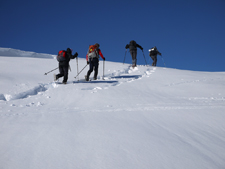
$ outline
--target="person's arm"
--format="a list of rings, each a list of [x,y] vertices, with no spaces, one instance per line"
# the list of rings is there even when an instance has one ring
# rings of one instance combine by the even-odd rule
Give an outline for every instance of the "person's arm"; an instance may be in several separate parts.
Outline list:
[[[157,54],[159,54],[161,56],[162,55],[157,49]]]
[[[138,44],[136,44],[138,48],[139,47],[142,51],[143,50],[142,46],[141,46]]]
[[[98,50],[100,56],[101,56],[104,61],[105,59],[105,58],[102,53],[100,49],[99,48],[99,52]]]
[[[73,56],[71,53],[70,57],[71,59],[75,59],[78,55],[77,51]]]
[[[87,53],[86,58],[87,62],[89,60],[88,55]]]

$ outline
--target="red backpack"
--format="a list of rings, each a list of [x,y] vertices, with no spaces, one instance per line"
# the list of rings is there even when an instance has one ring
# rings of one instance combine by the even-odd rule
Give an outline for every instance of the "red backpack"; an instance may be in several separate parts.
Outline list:
[[[65,61],[66,59],[66,51],[64,50],[62,50],[58,52],[57,59],[60,63],[60,61]]]

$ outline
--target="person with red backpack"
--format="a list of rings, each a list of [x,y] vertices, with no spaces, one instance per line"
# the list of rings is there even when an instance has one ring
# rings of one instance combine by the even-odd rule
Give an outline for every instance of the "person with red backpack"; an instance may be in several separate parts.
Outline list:
[[[138,44],[133,40],[131,40],[130,43],[125,46],[126,50],[127,49],[129,48],[132,59],[132,67],[136,67],[137,59],[137,47],[141,49],[143,51],[142,45],[141,47],[139,44]]]
[[[66,51],[64,50],[59,51],[58,54],[57,59],[59,63],[59,74],[55,75],[54,73],[54,79],[55,81],[59,79],[60,77],[64,77],[62,83],[65,84],[67,83],[68,77],[68,71],[70,67],[69,65],[70,59],[73,59],[77,57],[78,55],[77,51],[73,56],[72,53],[72,49],[68,48],[67,49]]]
[[[100,49],[99,50],[100,45],[97,43],[94,45],[90,45],[89,48],[88,52],[86,56],[87,64],[89,64],[89,69],[86,76],[85,75],[85,80],[88,81],[89,81],[89,77],[93,70],[94,70],[94,78],[92,79],[96,80],[97,78],[98,72],[99,58],[99,54],[104,61],[105,61],[105,58],[102,53]]]

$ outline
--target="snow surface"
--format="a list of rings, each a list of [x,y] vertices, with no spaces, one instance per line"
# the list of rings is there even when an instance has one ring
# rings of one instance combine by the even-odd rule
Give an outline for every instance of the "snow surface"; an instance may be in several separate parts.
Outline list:
[[[77,74],[77,64],[76,59],[70,62],[72,70],[69,74],[69,80],[67,86],[53,81],[53,74],[59,72],[57,70],[46,75],[43,74],[55,68],[58,64],[54,55],[42,54],[28,52],[7,48],[0,48],[0,149],[0,169],[107,169],[225,169],[225,72],[198,72],[140,65],[133,69],[127,64],[106,61],[103,81],[103,61],[99,62],[99,76],[97,81],[85,82],[83,78],[89,68],[87,66],[79,76],[79,80],[74,78]],[[86,60],[78,58],[79,71],[86,65]]]

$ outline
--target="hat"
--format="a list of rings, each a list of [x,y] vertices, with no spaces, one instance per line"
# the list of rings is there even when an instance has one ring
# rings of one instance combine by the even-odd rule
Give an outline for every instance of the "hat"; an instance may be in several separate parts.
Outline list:
[[[100,47],[100,45],[98,43],[94,44],[98,47]]]
[[[72,49],[71,48],[67,48],[67,53],[72,53]]]

